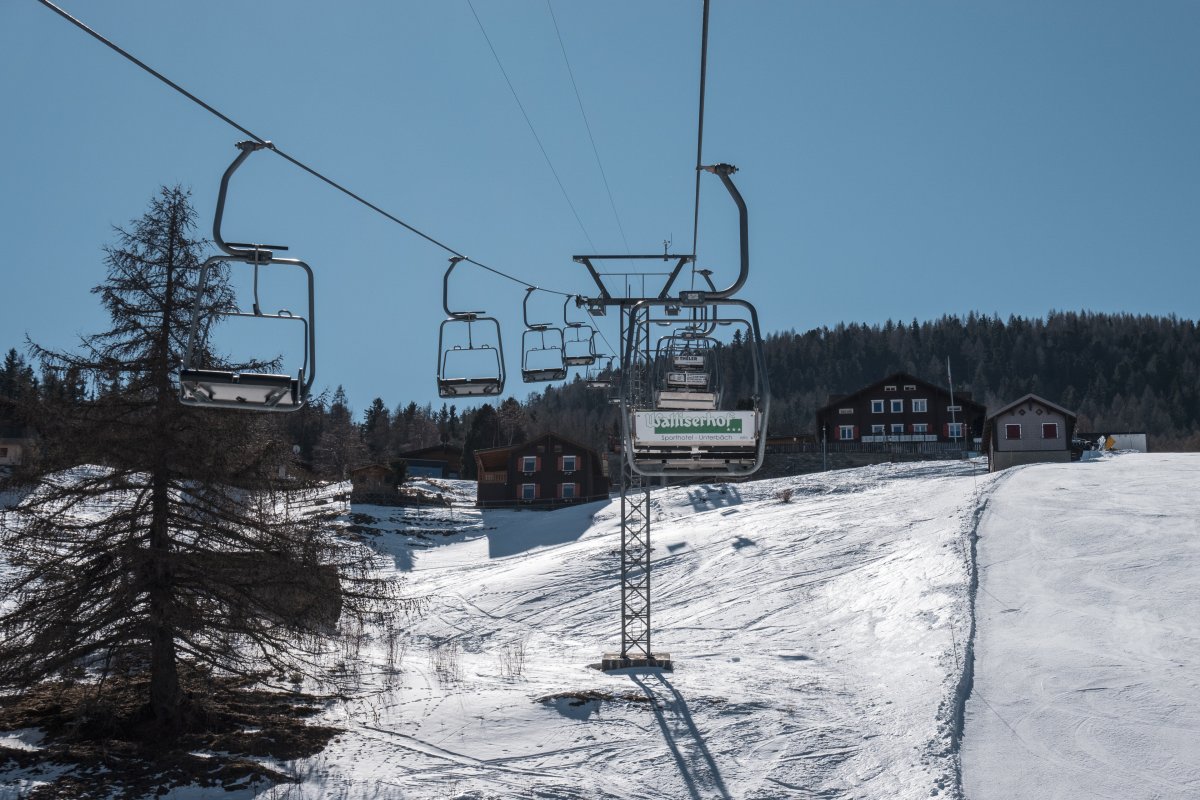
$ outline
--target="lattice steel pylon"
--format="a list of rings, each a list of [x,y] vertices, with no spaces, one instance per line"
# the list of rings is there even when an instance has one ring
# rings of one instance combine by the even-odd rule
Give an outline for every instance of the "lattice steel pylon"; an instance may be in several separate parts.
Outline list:
[[[620,368],[620,419],[622,428],[620,589],[621,593],[620,652],[603,654],[603,670],[637,667],[673,668],[670,654],[657,652],[652,648],[651,539],[652,507],[650,493],[651,482],[708,477],[740,478],[754,473],[763,463],[770,396],[757,312],[750,303],[733,297],[746,282],[749,270],[747,207],[730,178],[737,168],[720,164],[702,169],[720,177],[739,211],[739,274],[729,286],[718,290],[704,272],[707,289],[672,290],[684,267],[695,260],[695,255],[576,255],[573,260],[587,268],[599,291],[598,297],[578,297],[576,302],[597,317],[614,307],[620,310],[621,363]],[[695,340],[711,336],[721,324],[745,331],[739,351],[750,363],[753,379],[748,398],[731,397],[721,406],[715,393],[670,394],[662,387],[664,367],[672,366],[671,357],[651,340],[660,327],[685,329]],[[675,264],[665,272],[601,272],[593,262],[652,259]],[[662,289],[655,295],[646,293],[646,278],[663,277]],[[625,293],[613,295],[605,281],[622,280]],[[640,296],[633,296],[630,286],[640,282]],[[719,309],[737,313],[732,317],[717,313]]]
[[[633,474],[628,468],[623,468],[621,489],[621,651],[617,656],[619,663],[603,666],[608,669],[634,665],[669,666],[669,656],[665,657],[666,664],[658,664],[663,658],[655,656],[651,643],[651,573],[650,554],[651,508],[649,487],[644,485],[644,477]],[[612,658],[606,655],[605,662]]]

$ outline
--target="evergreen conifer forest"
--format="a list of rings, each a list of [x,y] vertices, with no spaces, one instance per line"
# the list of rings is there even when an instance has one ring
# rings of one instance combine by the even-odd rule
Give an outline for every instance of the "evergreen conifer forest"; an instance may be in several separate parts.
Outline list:
[[[1151,450],[1200,451],[1200,339],[1194,319],[1080,311],[1053,311],[1043,318],[985,316],[977,313],[922,322],[848,323],[802,331],[790,330],[767,335],[764,346],[772,390],[771,433],[779,434],[813,433],[815,411],[833,395],[850,393],[893,372],[904,371],[936,384],[946,384],[949,358],[956,390],[994,409],[1031,391],[1076,412],[1080,431],[1135,431],[1148,433]],[[282,435],[301,448],[301,459],[320,476],[340,478],[351,468],[366,462],[391,463],[406,451],[445,442],[465,447],[464,470],[473,478],[473,450],[512,444],[551,430],[602,451],[619,432],[615,409],[605,392],[589,389],[579,378],[518,397],[522,384],[510,382],[508,399],[467,409],[451,404],[421,404],[405,398],[371,398],[358,413],[340,386],[300,412],[279,419]],[[10,348],[0,367],[0,398],[17,398],[30,392],[83,397],[87,391],[28,361],[16,348]],[[736,340],[720,349],[726,391],[740,397],[750,391],[749,359],[738,356],[743,345]]]

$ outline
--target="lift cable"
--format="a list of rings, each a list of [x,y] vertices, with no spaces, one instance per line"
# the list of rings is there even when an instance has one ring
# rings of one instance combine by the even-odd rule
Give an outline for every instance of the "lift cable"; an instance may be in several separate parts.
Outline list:
[[[472,0],[466,1],[503,77],[529,128],[577,223],[592,249],[596,249],[594,244],[565,188],[563,183],[531,121],[529,116],[516,91],[473,5]]]
[[[558,24],[552,6],[551,0],[546,0],[547,7],[552,21],[566,68],[572,84],[579,108],[608,197],[614,216],[619,231],[627,252],[631,250],[624,230],[598,150],[594,137],[568,57]]]
[[[374,204],[283,151],[269,141],[254,133],[199,98],[48,0],[37,0],[43,5],[176,91],[248,137],[261,144],[287,161],[372,210],[445,251],[489,272],[524,286],[560,296],[574,296],[575,293],[543,288],[464,255],[451,247]]]
[[[697,132],[697,147],[693,239],[691,271],[691,288],[695,289],[696,259],[701,182],[702,153],[704,118],[708,37],[710,0],[703,0],[703,13],[700,70],[699,87],[699,102]]]

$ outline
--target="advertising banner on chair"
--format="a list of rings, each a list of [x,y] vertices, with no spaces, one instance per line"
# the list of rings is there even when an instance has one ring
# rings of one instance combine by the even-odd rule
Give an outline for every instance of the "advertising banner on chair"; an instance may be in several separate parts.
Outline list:
[[[637,444],[745,446],[754,446],[756,439],[756,414],[752,411],[656,411],[634,413],[634,438]]]

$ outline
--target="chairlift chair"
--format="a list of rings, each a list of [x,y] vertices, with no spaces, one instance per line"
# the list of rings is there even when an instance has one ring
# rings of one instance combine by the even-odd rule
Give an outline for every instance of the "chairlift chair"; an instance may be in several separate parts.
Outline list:
[[[657,389],[655,404],[658,409],[688,411],[713,411],[719,407],[720,393],[713,376],[709,354],[717,342],[707,335],[710,331],[700,326],[690,326],[660,340],[655,361],[658,370]]]
[[[599,389],[610,389],[613,385],[613,356],[597,355],[597,363],[587,369],[585,375],[585,382],[588,388]],[[605,361],[604,367],[598,366],[600,361]]]
[[[568,374],[564,356],[565,346],[563,331],[546,323],[530,324],[528,313],[528,300],[537,287],[528,287],[523,303],[523,316],[526,328],[522,337],[522,379],[526,383],[550,382],[565,379]],[[538,365],[541,360],[541,354],[547,354],[551,363]]]
[[[274,252],[288,249],[284,246],[226,242],[221,235],[221,225],[229,181],[232,175],[252,152],[273,146],[268,142],[247,141],[236,144],[240,152],[224,173],[220,185],[213,227],[214,242],[224,254],[210,257],[201,265],[187,346],[179,377],[180,399],[183,404],[200,407],[284,412],[299,410],[305,403],[315,377],[314,282],[312,270],[306,263],[297,259],[275,257]],[[205,314],[204,299],[209,273],[221,263],[246,264],[253,268],[254,303],[248,312],[238,308],[207,312],[214,316],[236,317],[299,322],[303,329],[304,355],[296,375],[242,371],[198,366],[201,321]],[[307,318],[283,309],[274,314],[262,312],[258,295],[259,271],[271,265],[279,265],[301,269],[305,273],[307,285]]]
[[[734,409],[719,388],[720,376],[713,373],[707,352],[715,341],[706,337],[689,341],[684,337],[668,338],[653,352],[639,352],[635,346],[659,320],[651,316],[652,310],[664,303],[651,298],[636,305],[631,311],[624,358],[627,370],[640,373],[641,378],[631,377],[623,385],[621,422],[627,462],[635,473],[648,476],[733,477],[751,474],[761,465],[765,449],[765,427],[769,405],[769,394],[756,312],[748,302],[734,299],[716,300],[720,305],[737,306],[747,312],[746,318],[727,320],[744,328],[752,370],[753,390],[749,409]]]
[[[564,363],[568,366],[592,366],[596,361],[596,354],[594,340],[596,332],[593,326],[584,322],[570,322],[567,312],[569,303],[579,298],[568,296],[564,302]]]
[[[448,292],[450,274],[464,257],[456,256],[451,258],[443,279],[443,307],[448,316],[439,327],[437,381],[439,396],[445,398],[500,395],[503,391],[505,383],[505,371],[500,324],[496,318],[485,315],[484,311],[454,311],[449,307]],[[467,375],[453,375],[450,368],[451,356],[461,365],[469,354],[491,354],[494,358],[494,367],[483,371]],[[445,345],[448,326],[452,329],[465,327],[467,338],[466,348],[457,343],[449,347]],[[494,330],[495,346],[486,341],[482,344],[475,344],[475,325],[482,325],[485,329]]]

